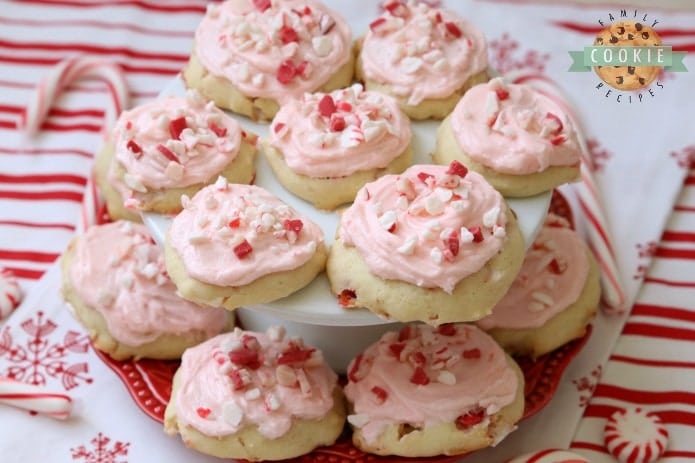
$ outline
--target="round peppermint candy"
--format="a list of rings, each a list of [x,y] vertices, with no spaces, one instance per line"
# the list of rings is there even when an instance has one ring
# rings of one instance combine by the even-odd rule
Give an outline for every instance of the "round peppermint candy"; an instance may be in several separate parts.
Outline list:
[[[667,445],[668,437],[668,432],[662,421],[656,414],[648,412],[640,408],[630,408],[614,412],[609,419],[604,429],[604,441],[607,449],[620,463],[650,463],[656,461],[663,455]]]
[[[22,299],[22,292],[17,280],[11,272],[5,269],[0,269],[0,320],[9,316],[19,305]]]
[[[590,463],[590,461],[584,457],[575,453],[566,450],[552,449],[545,449],[519,456],[507,461],[506,463]]]

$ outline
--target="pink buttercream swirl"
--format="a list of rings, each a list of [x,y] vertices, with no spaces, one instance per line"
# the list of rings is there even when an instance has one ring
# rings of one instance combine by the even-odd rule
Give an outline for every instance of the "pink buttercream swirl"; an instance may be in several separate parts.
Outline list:
[[[307,218],[299,215],[296,211],[265,189],[252,185],[229,184],[221,176],[217,182],[202,189],[192,198],[182,197],[183,211],[174,217],[168,232],[168,241],[179,256],[188,274],[193,278],[203,282],[220,286],[240,286],[272,273],[295,269],[307,262],[324,242],[323,233],[319,226]]]
[[[240,0],[229,0],[217,5],[210,6],[195,34],[195,54],[210,73],[230,81],[247,96],[273,98],[282,104],[307,92],[314,91],[329,80],[338,69],[349,61],[351,53],[351,34],[348,24],[336,14],[315,0],[270,0],[262,1]]]
[[[162,334],[185,335],[193,331],[202,331],[211,337],[221,332],[227,324],[227,314],[225,310],[202,307],[180,298],[173,283],[167,275],[162,250],[151,239],[145,226],[126,221],[119,221],[91,227],[77,240],[69,276],[74,289],[85,304],[97,310],[105,319],[109,332],[113,338],[129,346],[138,346],[152,341]]]
[[[506,295],[495,307],[492,314],[478,321],[477,325],[486,330],[495,328],[508,329],[527,329],[540,327],[553,317],[577,301],[581,294],[589,273],[589,262],[586,252],[586,245],[574,230],[563,225],[562,219],[550,214],[549,221],[540,231],[538,236],[527,253],[519,274]]]
[[[220,335],[186,351],[183,356],[178,375],[180,387],[175,397],[176,413],[180,422],[196,429],[205,435],[223,437],[235,433],[244,427],[256,425],[260,434],[270,439],[279,438],[289,430],[294,418],[311,420],[323,418],[334,406],[333,392],[337,386],[337,376],[323,360],[321,352],[309,346],[304,345],[301,339],[285,337],[283,329],[272,327],[265,333],[246,332],[237,328],[233,332]]]
[[[430,7],[424,2],[417,3],[394,1],[387,1],[383,15],[372,22],[363,40],[360,57],[365,77],[370,80],[390,85],[396,94],[408,97],[408,105],[416,105],[425,99],[447,97],[463,86],[469,78],[487,69],[487,46],[483,34],[473,25],[452,11]]]
[[[152,189],[181,188],[214,180],[223,169],[236,158],[240,148],[241,138],[241,128],[237,121],[206,100],[195,90],[187,90],[185,97],[165,97],[139,106],[121,114],[112,132],[111,139],[115,153],[114,161],[120,164],[126,172],[123,179],[118,178],[111,167],[109,174],[109,180],[124,198],[137,202],[138,196]]]
[[[286,164],[295,172],[315,178],[338,177],[346,176],[358,171],[385,167],[408,148],[412,135],[408,118],[404,116],[393,98],[375,92],[365,91],[357,84],[352,87],[334,91],[329,94],[319,93],[307,94],[282,106],[272,122],[270,133],[270,145],[282,152]]]
[[[519,175],[540,172],[552,166],[579,166],[580,150],[575,127],[563,109],[550,98],[524,84],[506,84],[502,78],[496,78],[486,83],[476,85],[465,93],[450,116],[450,122],[455,137],[460,146],[470,158],[500,173]]]
[[[461,164],[454,162],[450,166],[424,165],[412,166],[400,175],[388,175],[366,185],[359,192],[354,202],[342,215],[339,236],[346,245],[356,247],[372,273],[382,278],[400,280],[426,288],[439,287],[450,293],[459,281],[481,269],[487,261],[496,255],[506,240],[507,207],[501,195],[479,174],[467,171]]]
[[[514,401],[519,387],[519,382],[503,351],[491,337],[473,326],[458,324],[441,325],[437,328],[423,324],[407,326],[399,332],[389,332],[352,361],[348,367],[348,382],[344,389],[346,397],[353,405],[353,412],[348,418],[349,422],[360,429],[367,443],[375,441],[387,426],[402,423],[420,427],[446,423],[461,425],[477,421],[482,422]]]

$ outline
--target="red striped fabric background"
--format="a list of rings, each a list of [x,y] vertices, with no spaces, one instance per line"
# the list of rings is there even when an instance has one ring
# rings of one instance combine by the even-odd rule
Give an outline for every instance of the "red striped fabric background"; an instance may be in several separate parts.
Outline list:
[[[571,447],[586,454],[594,461],[610,461],[603,443],[602,428],[606,420],[616,409],[639,406],[655,413],[663,420],[672,436],[671,442],[661,462],[674,462],[695,458],[695,452],[691,443],[695,429],[695,366],[695,297],[695,187],[693,168],[686,180],[680,196],[660,241],[654,245],[654,258],[636,302],[626,323],[621,336],[606,366]],[[663,299],[663,287],[668,287],[669,298]]]

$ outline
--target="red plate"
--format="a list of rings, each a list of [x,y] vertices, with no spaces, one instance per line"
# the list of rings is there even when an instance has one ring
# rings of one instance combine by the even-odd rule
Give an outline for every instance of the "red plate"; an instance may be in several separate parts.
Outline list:
[[[121,378],[136,404],[151,418],[162,423],[165,409],[170,397],[172,379],[180,361],[143,360],[135,361],[116,361],[94,348],[98,356]],[[542,409],[553,397],[566,368],[587,342],[591,332],[590,325],[584,337],[571,342],[535,360],[525,357],[516,358],[525,376],[525,407],[523,419],[530,417]],[[441,456],[426,458],[409,458],[393,456],[381,457],[364,453],[353,446],[348,433],[344,433],[335,445],[314,450],[309,454],[297,458],[283,461],[287,463],[345,463],[373,461],[387,463],[448,463],[458,460],[461,456]],[[554,191],[550,207],[551,211],[568,219],[574,225],[572,213],[567,200],[559,192]]]

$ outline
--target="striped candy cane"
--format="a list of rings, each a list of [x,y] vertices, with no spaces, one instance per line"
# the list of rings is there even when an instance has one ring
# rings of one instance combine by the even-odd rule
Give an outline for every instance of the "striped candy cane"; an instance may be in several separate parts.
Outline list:
[[[53,103],[60,93],[70,84],[81,79],[98,79],[104,82],[108,88],[112,103],[106,109],[104,127],[102,134],[105,138],[119,115],[128,105],[129,92],[122,69],[117,64],[90,57],[77,56],[66,59],[58,63],[43,77],[25,109],[21,123],[26,133],[30,136],[36,134],[46,118]],[[96,222],[96,218],[101,210],[101,203],[96,190],[93,175],[89,176],[81,208],[80,222],[78,224],[78,232],[83,231],[88,227]]]
[[[608,315],[623,315],[626,310],[625,306],[626,300],[620,279],[612,241],[599,192],[593,173],[593,160],[588,152],[587,144],[575,112],[571,107],[559,88],[551,79],[539,74],[509,73],[504,78],[514,83],[526,83],[561,105],[577,128],[578,138],[581,150],[581,181],[575,186],[581,211],[587,220],[587,232],[588,244],[601,269],[602,301],[602,311]]]
[[[72,399],[66,394],[50,392],[41,387],[17,381],[7,378],[0,377],[0,403],[12,406],[33,412],[49,416],[56,419],[64,420],[70,417],[72,410]]]

